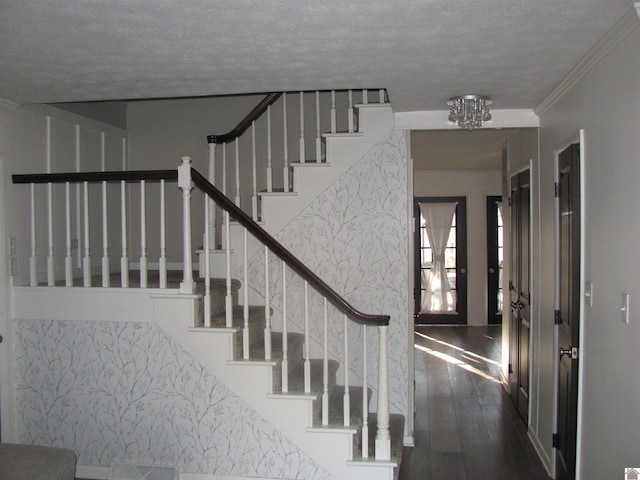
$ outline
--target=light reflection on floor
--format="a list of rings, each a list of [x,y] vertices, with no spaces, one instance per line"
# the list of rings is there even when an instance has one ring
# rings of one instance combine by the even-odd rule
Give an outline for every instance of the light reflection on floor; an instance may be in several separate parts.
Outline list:
[[[500,367],[500,363],[491,359],[459,347],[449,343],[429,336],[417,331],[414,333],[418,336],[447,348],[460,352],[461,359],[440,351],[418,344],[414,344],[415,349],[419,350],[456,366],[481,377],[496,383],[500,383],[500,380],[493,376],[467,362],[472,362],[482,368],[486,364],[491,364]]]

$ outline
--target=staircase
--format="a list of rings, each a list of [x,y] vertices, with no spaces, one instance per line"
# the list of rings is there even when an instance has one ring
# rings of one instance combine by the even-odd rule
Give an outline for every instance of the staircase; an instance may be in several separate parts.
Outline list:
[[[375,439],[377,420],[376,413],[369,413],[363,423],[363,386],[350,386],[348,390],[349,418],[346,427],[344,415],[345,387],[338,383],[339,363],[328,359],[328,399],[327,424],[323,426],[323,359],[310,358],[310,393],[305,393],[304,362],[303,348],[304,334],[288,332],[288,391],[283,393],[282,376],[283,335],[281,331],[272,331],[270,335],[272,354],[272,360],[265,360],[265,331],[257,327],[250,330],[248,360],[243,353],[243,306],[237,303],[240,282],[233,281],[234,311],[232,327],[226,327],[226,281],[217,279],[212,281],[211,296],[211,326],[204,327],[204,318],[198,325],[187,330],[176,324],[172,317],[158,320],[162,328],[268,421],[276,426],[288,438],[311,456],[337,479],[396,479],[402,454],[404,419],[401,415],[390,415],[391,457],[389,461],[375,460]],[[264,306],[250,306],[250,325],[264,324]],[[363,457],[363,425],[366,437],[365,444],[367,458]],[[371,398],[371,388],[367,388],[366,403]]]
[[[354,105],[349,91],[347,131],[340,134],[332,112],[331,131],[322,135],[317,121],[314,161],[305,158],[304,126],[300,126],[299,161],[288,162],[286,135],[282,179],[272,178],[272,156],[269,150],[265,186],[256,174],[254,142],[253,182],[239,182],[238,137],[221,136],[235,144],[235,203],[193,170],[187,157],[176,171],[30,175],[13,179],[17,183],[46,184],[50,190],[53,183],[84,183],[84,211],[88,209],[87,185],[92,182],[102,183],[102,204],[107,205],[107,182],[119,182],[122,186],[122,239],[126,238],[125,183],[139,183],[141,203],[144,209],[145,182],[161,182],[160,217],[164,228],[164,182],[176,181],[183,192],[184,232],[183,276],[177,290],[167,280],[164,240],[160,240],[159,289],[150,290],[140,311],[163,330],[283,435],[314,459],[333,479],[391,479],[396,477],[401,459],[404,421],[400,415],[389,415],[387,356],[388,317],[359,313],[275,240],[279,232],[315,200],[393,128],[393,113],[384,100],[370,105],[363,90],[361,104]],[[203,245],[197,252],[200,278],[196,280],[192,272],[191,213],[192,190],[204,192],[205,218]],[[292,271],[302,279],[304,302],[303,311],[287,312],[287,282]],[[216,146],[211,143],[208,179],[215,180],[222,169],[221,189],[231,191],[234,177],[225,177],[226,159],[223,155],[223,168],[216,170]],[[251,285],[248,270],[250,259],[259,258],[264,248],[264,278],[260,285]],[[122,295],[130,294],[128,253],[123,239],[121,274]],[[378,334],[378,365],[367,366],[367,337]],[[341,356],[328,351],[327,342],[329,328],[345,340]],[[140,287],[148,287],[145,235],[141,234]],[[102,257],[102,288],[112,286],[109,257]],[[87,244],[84,261],[84,287],[91,286],[92,264]],[[15,302],[28,308],[34,291],[19,290]],[[51,255],[47,262],[49,287],[56,285],[55,262]],[[282,259],[280,277],[270,271],[270,257]],[[73,286],[71,259],[65,260],[66,287]],[[35,255],[31,259],[31,286],[39,285]],[[356,341],[363,354],[358,362],[348,359]],[[278,283],[280,300],[272,298],[274,282]],[[104,233],[102,246],[90,251],[109,251]],[[66,211],[60,212],[60,218],[71,217],[67,199]],[[103,215],[103,232],[110,228],[107,216]],[[303,121],[303,93],[300,94],[301,125]],[[67,232],[67,254],[70,258],[70,238]],[[175,321],[177,316],[188,319],[188,324]],[[76,313],[67,312],[59,318],[71,318]],[[89,225],[85,222],[85,238],[89,239]],[[250,188],[249,194],[240,190],[246,183]],[[370,413],[371,399],[378,413]],[[255,128],[255,119],[245,123]],[[45,318],[34,312],[31,318]],[[90,308],[96,310],[95,298]],[[33,203],[30,214],[35,218]]]

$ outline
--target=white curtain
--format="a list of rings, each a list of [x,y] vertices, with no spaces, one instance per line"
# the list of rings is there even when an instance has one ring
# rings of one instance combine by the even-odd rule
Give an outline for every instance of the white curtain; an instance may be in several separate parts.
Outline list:
[[[420,203],[419,206],[421,214],[425,221],[425,227],[429,242],[432,248],[433,260],[430,270],[423,270],[422,282],[425,289],[420,313],[440,313],[451,312],[455,310],[455,303],[446,272],[444,255],[457,203]]]

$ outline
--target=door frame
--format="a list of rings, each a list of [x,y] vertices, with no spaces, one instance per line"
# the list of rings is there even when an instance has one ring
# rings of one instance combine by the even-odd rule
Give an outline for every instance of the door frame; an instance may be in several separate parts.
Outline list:
[[[413,200],[414,222],[414,256],[411,264],[413,269],[414,287],[413,316],[415,324],[426,324],[431,325],[448,324],[468,325],[468,290],[467,233],[468,229],[467,200],[467,196],[415,196]],[[464,301],[462,307],[456,299],[457,311],[461,313],[456,319],[456,314],[429,314],[433,320],[429,322],[418,321],[421,314],[418,313],[420,300],[421,279],[419,269],[421,243],[419,239],[419,225],[421,214],[418,207],[420,202],[427,203],[457,203],[456,214],[456,292],[463,292]],[[465,220],[463,224],[458,223],[461,217]],[[458,282],[461,277],[464,282]],[[457,294],[457,299],[461,298]],[[459,251],[462,255],[458,256]]]
[[[575,479],[581,478],[582,424],[584,371],[582,347],[584,343],[585,254],[585,221],[586,203],[585,180],[585,134],[584,129],[580,129],[577,135],[554,150],[554,182],[559,183],[559,154],[573,144],[579,144],[579,151],[580,219],[580,245],[579,260],[580,270],[578,286],[578,297],[580,298],[578,319],[579,323],[579,340],[580,350],[578,358],[577,414],[576,427],[576,438]],[[557,311],[560,307],[559,287],[560,283],[560,224],[558,215],[560,199],[555,197],[554,204],[554,308]],[[558,407],[558,386],[559,356],[554,354],[553,365],[553,401],[552,426],[554,433],[557,427]],[[553,341],[554,353],[560,349],[558,330],[554,325]],[[554,479],[557,471],[555,448],[551,457],[551,472]]]
[[[498,314],[497,307],[497,293],[504,286],[500,281],[500,271],[498,255],[499,244],[498,235],[498,211],[497,202],[503,203],[503,195],[485,195],[487,216],[486,221],[487,247],[487,272],[486,276],[487,280],[487,325],[502,325],[504,318],[504,312]],[[506,230],[503,216],[503,237],[502,241],[503,245],[503,260],[505,257],[505,243],[504,239]],[[497,289],[493,293],[492,288],[491,277],[496,274]],[[492,273],[490,269],[497,263],[496,270]],[[504,268],[505,264],[503,261],[503,279],[505,274]],[[503,311],[505,300],[503,288]],[[490,321],[499,317],[500,321]],[[495,245],[496,249],[492,250]]]

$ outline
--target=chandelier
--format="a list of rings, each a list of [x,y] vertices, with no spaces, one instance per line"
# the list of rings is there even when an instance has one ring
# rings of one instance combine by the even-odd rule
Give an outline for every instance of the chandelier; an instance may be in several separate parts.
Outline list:
[[[483,123],[490,121],[492,117],[489,111],[488,105],[492,103],[488,96],[469,94],[452,97],[447,103],[450,107],[449,121],[455,123],[460,127],[469,130],[481,127]]]

